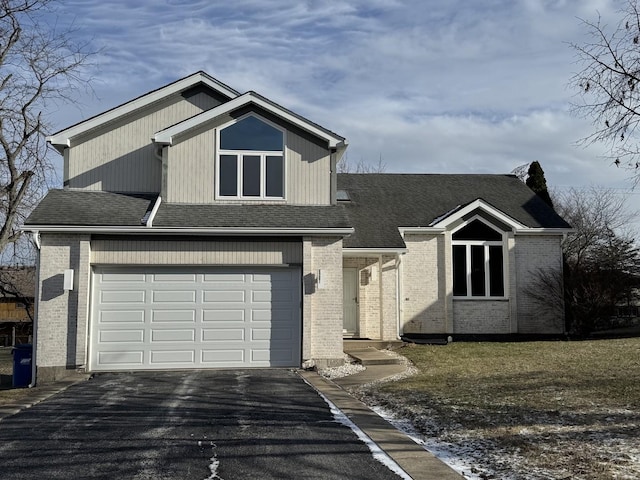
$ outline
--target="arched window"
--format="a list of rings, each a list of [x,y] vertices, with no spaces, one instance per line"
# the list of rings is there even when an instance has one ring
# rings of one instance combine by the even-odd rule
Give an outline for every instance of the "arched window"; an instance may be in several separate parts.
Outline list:
[[[263,199],[267,198],[280,199],[284,198],[284,132],[270,123],[254,115],[249,115],[219,130],[218,147],[217,180],[217,196],[221,197],[249,199]]]
[[[503,234],[480,220],[475,219],[452,234],[453,278],[453,297],[505,297],[504,246]]]

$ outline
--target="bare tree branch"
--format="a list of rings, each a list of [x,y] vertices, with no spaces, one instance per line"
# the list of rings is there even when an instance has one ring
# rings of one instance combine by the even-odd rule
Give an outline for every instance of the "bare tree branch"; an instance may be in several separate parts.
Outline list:
[[[577,63],[583,68],[571,78],[570,83],[578,92],[573,107],[574,113],[593,122],[594,132],[580,141],[584,144],[602,143],[607,147],[609,156],[615,165],[630,169],[632,177],[637,183],[640,179],[640,137],[637,130],[640,125],[640,11],[638,7],[638,0],[629,0],[621,13],[621,20],[616,26],[610,27],[602,22],[601,16],[596,22],[582,20],[585,29],[593,40],[582,45],[570,44],[577,56]]]
[[[87,88],[82,76],[92,54],[85,45],[75,43],[72,39],[72,30],[66,29],[59,30],[55,23],[39,23],[45,11],[49,18],[55,18],[54,0],[0,0],[0,249],[3,263],[16,251],[15,243],[24,245],[18,225],[47,190],[55,168],[48,155],[45,136],[50,133],[50,127],[45,120],[44,112],[53,105],[71,100],[78,88]]]

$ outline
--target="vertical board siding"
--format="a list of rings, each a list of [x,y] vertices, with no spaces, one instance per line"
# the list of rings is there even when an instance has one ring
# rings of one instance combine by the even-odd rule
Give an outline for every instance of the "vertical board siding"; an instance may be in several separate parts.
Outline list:
[[[191,135],[186,135],[169,148],[167,190],[167,203],[238,203],[238,200],[215,200],[215,163],[216,127],[221,123],[225,123],[229,118],[209,122],[206,127]],[[285,189],[286,203],[300,205],[330,205],[330,151],[288,130],[286,134],[285,160],[286,164],[285,175]],[[260,203],[282,203],[282,200],[260,200]]]
[[[199,113],[220,103],[203,92],[186,100],[179,95],[172,96],[79,138],[72,139],[72,145],[69,151],[68,166],[65,170],[65,180],[71,188],[123,192],[159,192],[161,187],[161,162],[155,155],[155,147],[150,139],[156,132]]]
[[[170,240],[110,240],[97,239],[92,241],[91,249],[92,255],[92,263],[99,264],[162,265],[269,265],[298,264],[302,263],[302,246],[300,242],[264,241],[245,241],[191,240],[176,241]]]
[[[185,141],[181,141],[168,148],[167,193],[166,201],[170,203],[214,203],[215,153],[215,145],[216,133],[214,127],[210,129],[198,132]]]
[[[287,146],[286,151],[287,163],[287,197],[288,203],[295,204],[326,205],[330,204],[330,155],[329,151],[291,132],[287,132]]]

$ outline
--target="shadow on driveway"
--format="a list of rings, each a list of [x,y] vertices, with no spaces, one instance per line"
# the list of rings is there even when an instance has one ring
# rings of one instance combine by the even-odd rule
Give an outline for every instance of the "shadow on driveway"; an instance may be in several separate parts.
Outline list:
[[[21,479],[115,478],[138,479],[309,479],[397,479],[396,475],[374,459],[368,449],[351,430],[335,422],[326,403],[291,370],[264,370],[158,372],[97,375],[94,379],[75,385],[46,401],[0,422],[0,466],[2,478]]]

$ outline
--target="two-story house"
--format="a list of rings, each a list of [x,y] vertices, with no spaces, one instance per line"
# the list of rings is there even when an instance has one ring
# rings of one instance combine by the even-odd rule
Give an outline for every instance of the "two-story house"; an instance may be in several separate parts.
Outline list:
[[[560,243],[569,226],[517,178],[507,175],[364,175],[336,174],[336,166],[348,146],[345,138],[251,91],[241,94],[201,71],[63,130],[47,139],[64,157],[64,189],[50,191],[24,224],[36,239],[39,249],[35,360],[40,378],[59,378],[68,369],[83,368],[89,371],[149,369],[324,366],[343,362],[343,337],[395,340],[403,333],[562,333],[564,319],[540,314],[524,293],[538,269],[562,269]]]

